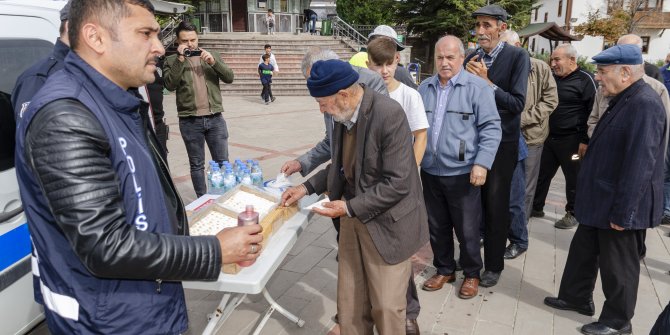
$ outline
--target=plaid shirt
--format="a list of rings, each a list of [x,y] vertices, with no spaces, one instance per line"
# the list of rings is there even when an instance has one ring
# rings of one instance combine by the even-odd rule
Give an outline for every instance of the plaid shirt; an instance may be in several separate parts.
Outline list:
[[[490,68],[498,55],[502,50],[504,47],[506,43],[501,41],[496,46],[488,55],[480,46],[477,50],[477,54],[479,55],[479,59],[483,60],[487,67],[488,68]]]

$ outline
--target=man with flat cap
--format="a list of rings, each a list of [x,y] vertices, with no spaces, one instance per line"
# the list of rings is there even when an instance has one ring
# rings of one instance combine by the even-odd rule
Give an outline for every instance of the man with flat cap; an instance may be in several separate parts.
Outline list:
[[[380,334],[405,334],[407,279],[412,271],[410,257],[428,241],[427,216],[413,152],[410,129],[403,108],[393,100],[357,83],[358,75],[349,64],[338,60],[326,60],[313,63],[307,85],[310,93],[318,102],[322,113],[329,113],[335,121],[332,138],[331,164],[301,185],[288,189],[282,196],[282,204],[290,205],[307,194],[329,192],[330,201],[324,204],[322,209],[314,208],[315,213],[333,218],[340,218],[340,226],[337,303],[341,334],[372,334],[374,325]]]
[[[633,45],[616,45],[592,57],[598,67],[596,77],[605,95],[611,98],[609,105],[594,130],[587,150],[583,158],[577,181],[575,215],[580,223],[573,237],[557,297],[546,297],[544,304],[557,309],[570,310],[589,316],[596,314],[592,298],[598,273],[600,271],[605,301],[598,321],[582,326],[581,333],[594,335],[632,334],[631,322],[636,304],[640,267],[639,259],[643,244],[645,230],[660,225],[663,209],[663,178],[666,125],[666,113],[659,95],[643,80],[644,70],[640,47]]]
[[[530,66],[528,51],[499,40],[501,33],[507,29],[508,13],[498,5],[488,5],[477,10],[471,15],[476,19],[475,30],[478,40],[479,48],[464,60],[465,70],[484,79],[494,90],[496,106],[501,119],[502,137],[493,164],[482,187],[482,202],[484,214],[484,271],[481,276],[480,286],[489,287],[496,285],[503,269],[507,237],[511,222],[509,204],[512,178],[517,162],[519,147],[521,114],[524,110]]]

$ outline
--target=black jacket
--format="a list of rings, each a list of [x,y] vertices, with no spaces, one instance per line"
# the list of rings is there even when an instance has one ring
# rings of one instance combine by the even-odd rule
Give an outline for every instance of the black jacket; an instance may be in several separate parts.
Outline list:
[[[557,107],[550,117],[549,122],[550,131],[549,136],[554,137],[560,137],[579,134],[581,143],[588,143],[587,126],[588,117],[592,110],[597,89],[597,85],[592,75],[579,67],[576,70],[564,77],[554,76],[557,86],[559,102]]]

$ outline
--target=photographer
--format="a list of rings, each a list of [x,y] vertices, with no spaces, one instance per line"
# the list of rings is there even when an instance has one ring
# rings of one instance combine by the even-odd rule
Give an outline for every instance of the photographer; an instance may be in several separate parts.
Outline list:
[[[198,38],[195,26],[191,23],[182,21],[176,29],[178,47],[177,54],[168,56],[165,61],[163,76],[166,89],[172,91],[176,90],[176,101],[181,135],[184,141],[189,159],[191,178],[197,198],[203,195],[208,191],[204,172],[205,152],[204,146],[206,141],[213,159],[219,163],[228,159],[228,132],[225,120],[222,115],[223,111],[219,80],[225,83],[232,83],[234,75],[231,69],[222,61],[220,57],[198,47]]]

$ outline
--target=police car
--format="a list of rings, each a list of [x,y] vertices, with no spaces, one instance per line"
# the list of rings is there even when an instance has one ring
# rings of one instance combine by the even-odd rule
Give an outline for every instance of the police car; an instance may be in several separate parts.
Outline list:
[[[14,118],[10,100],[12,91],[17,77],[31,65],[50,54],[57,38],[60,24],[59,10],[65,5],[66,1],[30,0],[9,0],[0,2],[0,326],[0,334],[21,334],[26,332],[44,319],[42,307],[34,302],[31,269],[31,249],[28,228],[21,204],[14,168]]]

